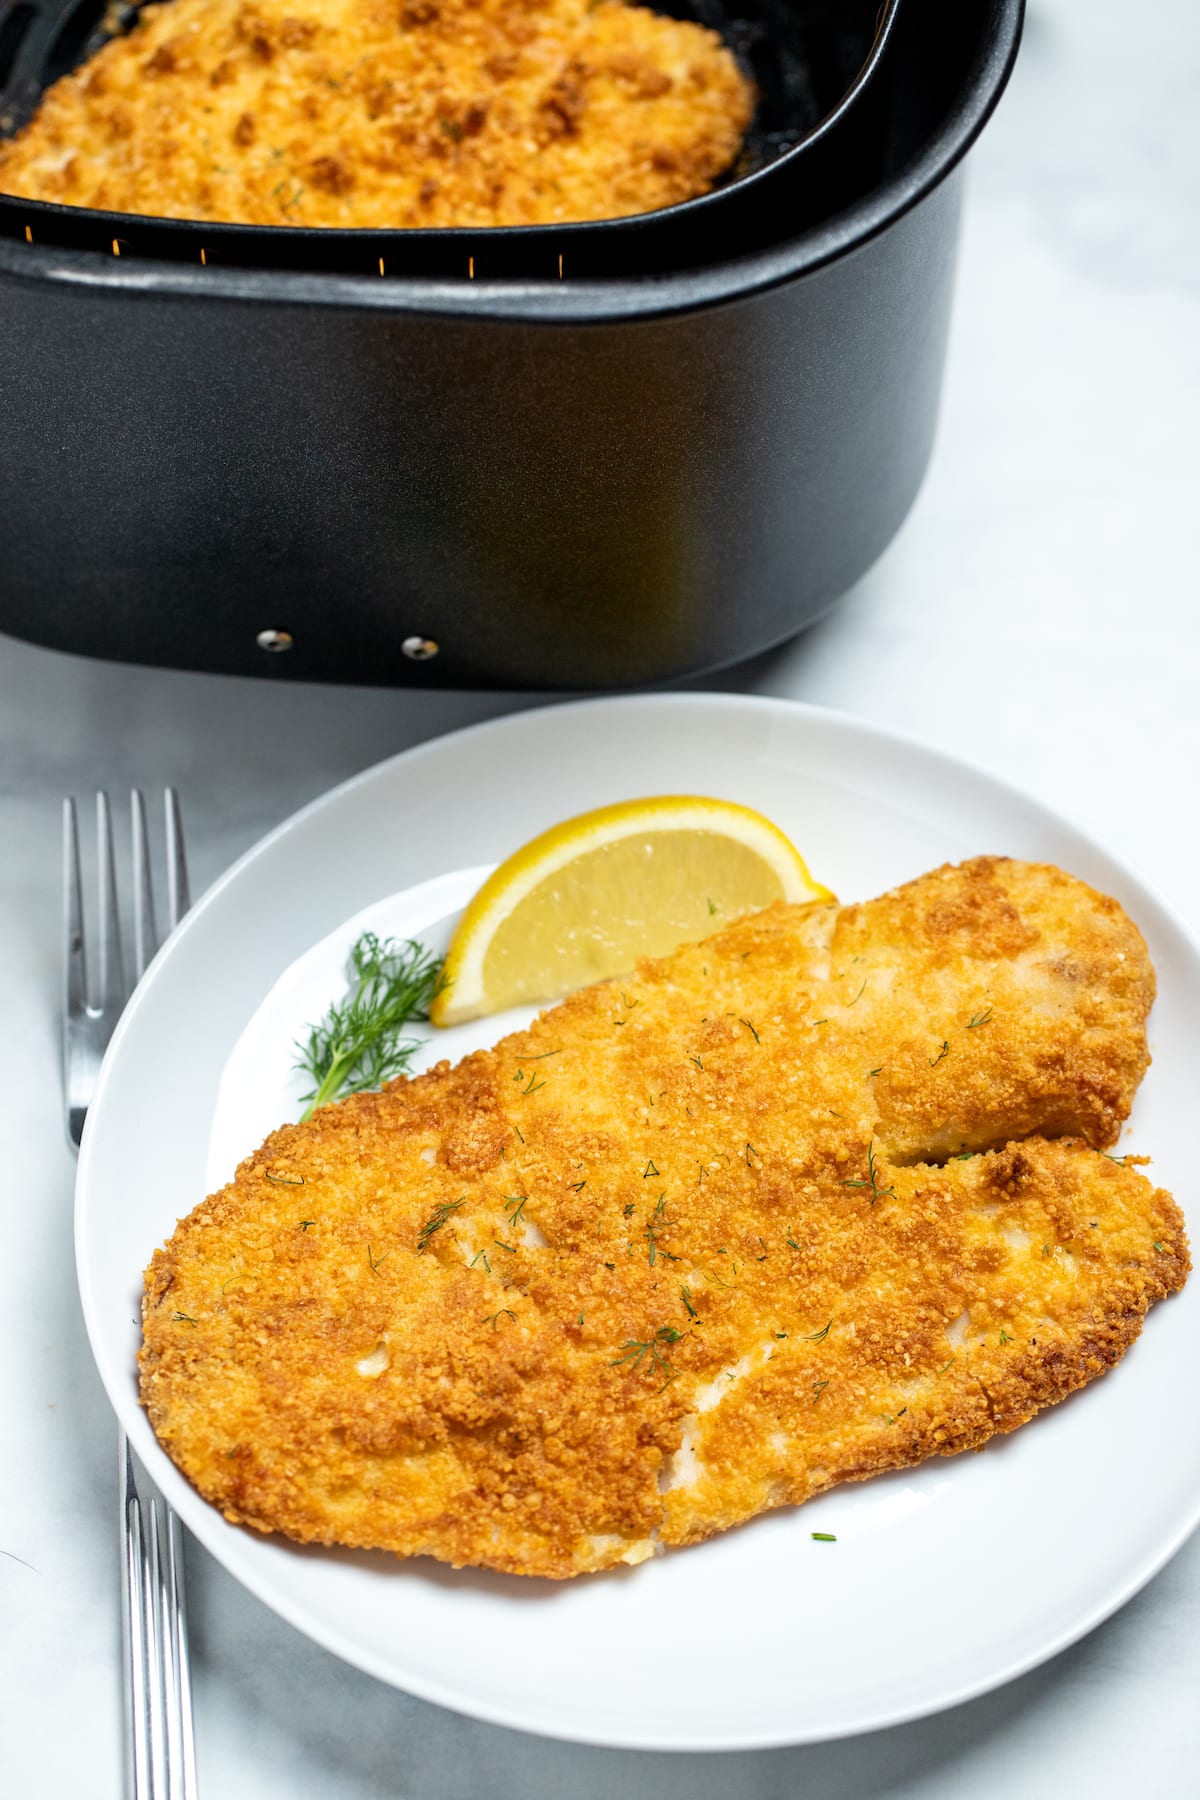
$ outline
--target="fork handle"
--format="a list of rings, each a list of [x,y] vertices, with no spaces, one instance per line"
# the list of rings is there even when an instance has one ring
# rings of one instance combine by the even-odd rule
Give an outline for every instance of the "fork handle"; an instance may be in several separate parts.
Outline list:
[[[123,1547],[122,1612],[126,1692],[128,1790],[133,1800],[198,1800],[188,1650],[182,1531],[176,1515],[144,1477],[139,1488],[129,1445],[123,1433],[119,1435],[119,1474]]]

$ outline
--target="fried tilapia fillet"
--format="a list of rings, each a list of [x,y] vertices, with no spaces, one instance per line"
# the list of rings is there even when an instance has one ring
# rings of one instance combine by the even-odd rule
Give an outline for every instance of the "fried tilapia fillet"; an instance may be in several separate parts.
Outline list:
[[[600,219],[653,210],[705,193],[736,158],[756,104],[752,85],[715,31],[614,0],[196,0],[145,7],[131,34],[113,40],[50,89],[33,121],[0,149],[0,193],[120,212],[266,225],[372,228],[526,225]]]
[[[227,1518],[305,1541],[365,1546],[553,1578],[635,1562],[847,1481],[982,1445],[1106,1371],[1135,1340],[1149,1305],[1182,1286],[1190,1264],[1181,1216],[1170,1195],[1109,1154],[1148,1062],[1144,1027],[1155,983],[1142,937],[1118,905],[1054,868],[983,858],[937,871],[865,905],[774,906],[620,980],[579,992],[491,1050],[324,1109],[308,1125],[281,1128],[179,1227],[147,1271],[141,1363],[144,1404],[168,1453]]]

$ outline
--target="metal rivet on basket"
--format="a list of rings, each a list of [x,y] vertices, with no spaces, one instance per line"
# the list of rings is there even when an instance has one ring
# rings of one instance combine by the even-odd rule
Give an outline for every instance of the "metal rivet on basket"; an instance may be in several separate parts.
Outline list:
[[[294,643],[293,635],[286,630],[264,629],[256,635],[256,644],[260,649],[273,653],[280,653],[290,650]]]
[[[440,646],[435,640],[420,636],[410,636],[404,640],[401,647],[404,655],[411,660],[418,661],[430,660],[439,653]]]

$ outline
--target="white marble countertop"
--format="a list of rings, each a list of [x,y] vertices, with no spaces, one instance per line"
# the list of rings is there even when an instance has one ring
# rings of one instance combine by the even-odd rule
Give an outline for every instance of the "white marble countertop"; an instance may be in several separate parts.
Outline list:
[[[1200,171],[1193,126],[1200,29],[1191,1],[1035,0],[1011,91],[974,154],[940,440],[914,514],[881,562],[823,623],[783,650],[707,685],[817,701],[917,733],[1030,789],[1110,845],[1200,928],[1195,786],[1200,765],[1200,563],[1194,517],[1200,482]],[[0,1735],[7,1793],[113,1800],[121,1791],[114,1424],[82,1331],[70,1244],[74,1164],[62,1140],[58,1091],[60,794],[173,780],[183,790],[197,888],[293,808],[355,770],[431,735],[525,704],[528,696],[305,690],[303,699],[277,684],[108,667],[0,640],[0,991],[3,1007],[5,1305],[0,1313],[0,1365],[8,1448],[0,1511]],[[708,1758],[630,1754],[549,1743],[458,1718],[357,1674],[277,1620],[193,1545],[190,1575],[200,1772],[204,1800],[445,1800],[478,1796],[751,1800],[780,1797],[1026,1800],[1133,1788],[1162,1800],[1196,1793],[1196,1692],[1200,1677],[1200,1544],[1193,1540],[1123,1612],[1046,1666],[989,1696],[929,1720],[827,1746]]]

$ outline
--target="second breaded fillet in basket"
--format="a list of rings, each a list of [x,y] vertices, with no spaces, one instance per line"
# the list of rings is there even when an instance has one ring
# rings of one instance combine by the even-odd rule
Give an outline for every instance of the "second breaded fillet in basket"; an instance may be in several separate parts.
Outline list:
[[[159,1439],[201,1491],[232,1519],[306,1541],[368,1546],[553,1578],[633,1562],[849,1480],[982,1444],[1103,1373],[1135,1340],[1148,1307],[1183,1284],[1189,1264],[1181,1217],[1171,1197],[1109,1153],[1148,1061],[1144,1026],[1155,986],[1143,939],[1118,905],[1054,868],[983,859],[938,871],[865,905],[772,907],[621,980],[582,991],[490,1050],[320,1111],[309,1124],[282,1128],[183,1223],[147,1272],[141,1390]]]
[[[600,219],[654,210],[704,193],[734,161],[754,110],[753,88],[716,32],[613,0],[272,0],[174,0],[146,8],[132,34],[111,42],[50,90],[33,122],[0,150],[0,193],[136,214],[267,225],[372,228],[524,225]]]

